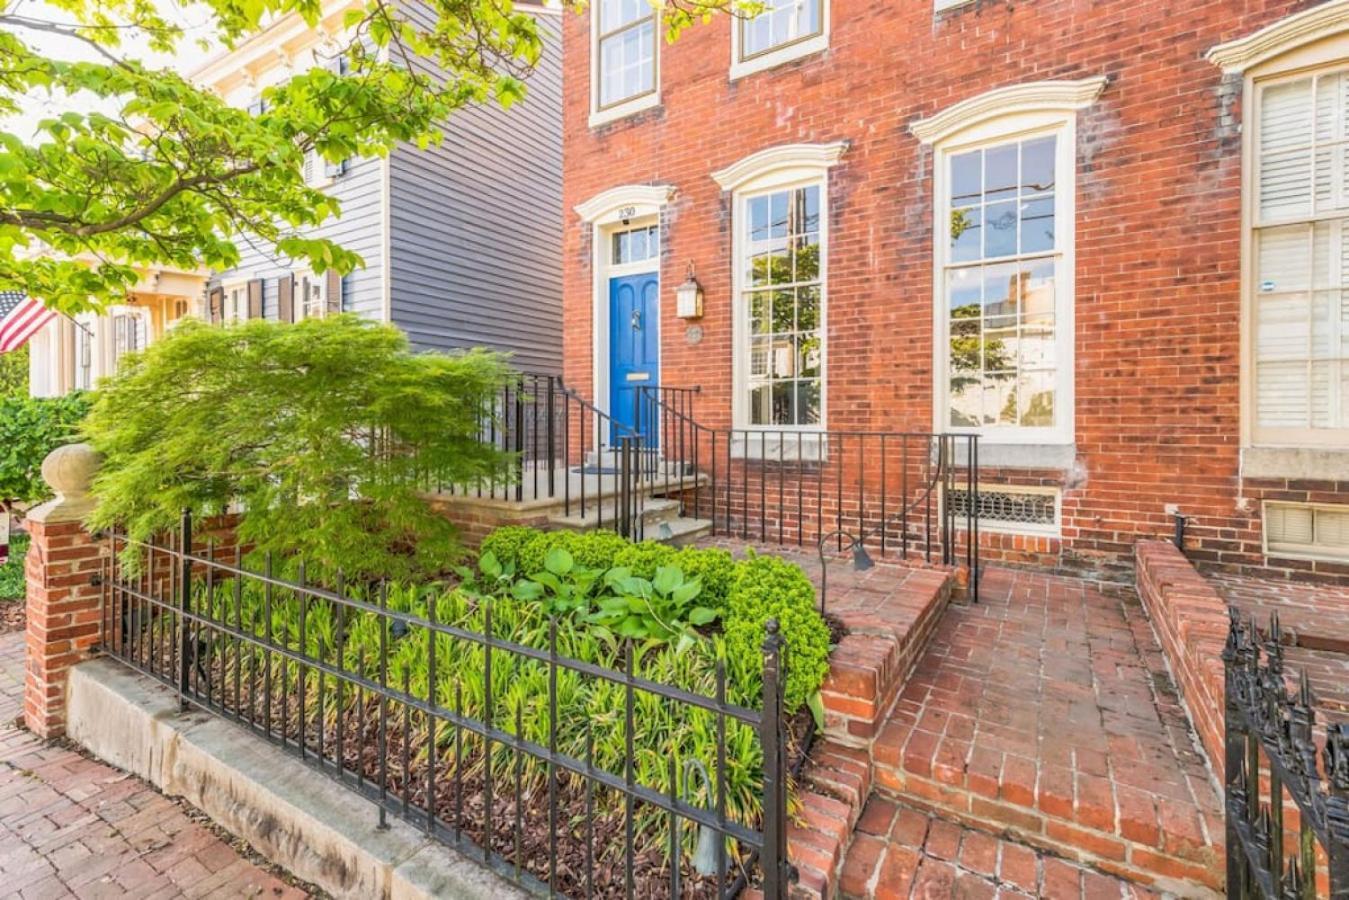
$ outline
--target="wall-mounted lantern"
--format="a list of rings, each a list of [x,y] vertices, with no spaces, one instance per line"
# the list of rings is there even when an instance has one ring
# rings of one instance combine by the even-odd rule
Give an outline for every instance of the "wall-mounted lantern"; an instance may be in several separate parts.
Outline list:
[[[675,289],[677,317],[687,319],[701,318],[703,314],[703,305],[704,297],[702,289],[694,274],[694,266],[691,260],[688,265],[686,280]]]

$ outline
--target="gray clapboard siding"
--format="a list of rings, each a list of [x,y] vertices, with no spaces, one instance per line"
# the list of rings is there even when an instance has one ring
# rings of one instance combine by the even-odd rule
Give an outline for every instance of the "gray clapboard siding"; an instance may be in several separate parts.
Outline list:
[[[528,371],[561,373],[561,41],[558,14],[544,10],[537,14],[547,44],[543,59],[528,80],[526,100],[505,111],[495,104],[461,110],[446,124],[444,144],[423,151],[411,145],[399,146],[390,156],[390,259],[392,319],[422,349],[448,349],[478,346],[513,352],[515,366]],[[422,22],[431,21],[424,5],[407,2],[402,9]]]
[[[383,281],[384,253],[382,208],[383,198],[382,159],[348,159],[346,171],[322,189],[341,203],[341,215],[327,220],[312,232],[314,236],[330,239],[361,256],[365,264],[343,278],[343,309],[382,322],[384,315]],[[298,267],[289,258],[279,254],[266,242],[253,238],[241,238],[238,242],[242,257],[239,267],[213,275],[209,287],[241,279],[263,278],[263,311],[266,318],[277,318],[277,279]]]

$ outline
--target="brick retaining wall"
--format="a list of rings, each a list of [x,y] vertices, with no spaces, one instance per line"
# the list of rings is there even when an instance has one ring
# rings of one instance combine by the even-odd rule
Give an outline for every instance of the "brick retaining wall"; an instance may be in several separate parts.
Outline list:
[[[1135,548],[1137,590],[1150,619],[1192,723],[1214,771],[1221,777],[1223,771],[1224,727],[1224,675],[1222,655],[1228,629],[1227,605],[1215,589],[1173,544],[1162,541],[1139,541]]]

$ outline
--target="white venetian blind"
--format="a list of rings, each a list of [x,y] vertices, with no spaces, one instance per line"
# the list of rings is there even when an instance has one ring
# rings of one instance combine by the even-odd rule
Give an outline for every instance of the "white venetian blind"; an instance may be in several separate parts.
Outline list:
[[[1256,426],[1265,436],[1349,427],[1349,260],[1349,106],[1349,73],[1337,71],[1266,85],[1260,90],[1257,139],[1258,191],[1255,220],[1255,348]]]

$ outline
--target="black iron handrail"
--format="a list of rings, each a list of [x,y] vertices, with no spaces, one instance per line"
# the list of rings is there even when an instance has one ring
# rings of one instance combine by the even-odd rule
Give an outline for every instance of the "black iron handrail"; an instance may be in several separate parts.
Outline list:
[[[595,527],[608,528],[639,541],[644,535],[643,496],[639,483],[645,453],[642,437],[632,427],[601,410],[553,374],[518,373],[487,401],[481,415],[480,441],[512,455],[509,472],[502,477],[492,476],[464,486],[433,480],[428,486],[440,493],[514,502],[549,500],[560,502],[563,516],[594,517]],[[605,490],[606,477],[612,479],[612,488]]]
[[[561,890],[557,841],[574,830],[560,821],[562,791],[585,793],[585,871],[569,873],[572,893],[591,896],[596,863],[618,843],[595,845],[595,791],[618,798],[623,820],[621,853],[627,897],[633,894],[636,806],[668,823],[672,864],[662,870],[674,898],[682,895],[681,826],[706,829],[715,845],[715,867],[702,875],[726,898],[750,883],[760,884],[768,897],[785,897],[792,873],[786,850],[787,801],[786,720],[781,707],[786,666],[776,622],[766,623],[761,711],[728,702],[725,662],[716,661],[714,694],[708,696],[638,675],[631,646],[618,670],[560,654],[557,619],[548,620],[546,647],[532,646],[494,633],[491,601],[482,604],[483,631],[437,620],[434,601],[420,614],[390,608],[387,588],[370,586],[361,597],[345,588],[339,574],[335,588],[310,584],[301,565],[294,580],[275,576],[270,555],[256,572],[211,547],[195,551],[192,517],[185,514],[173,541],[142,544],[111,533],[101,581],[100,649],[177,691],[182,709],[195,708],[228,719],[300,756],[301,760],[372,801],[380,827],[393,812],[538,894]],[[637,694],[651,694],[676,707],[712,715],[716,758],[704,762],[716,775],[706,808],[681,797],[671,773],[668,791],[637,780],[632,766]],[[626,760],[621,773],[596,766],[588,717],[582,755],[559,749],[558,676],[566,671],[622,689]],[[518,704],[513,731],[493,711],[492,658],[528,660],[545,668],[547,688],[534,701],[547,707],[547,736],[526,734]],[[763,813],[757,825],[727,816],[727,725],[753,729],[763,750]],[[463,706],[464,683],[456,678],[454,703],[447,705],[436,667],[439,637],[466,642],[482,651],[481,718]],[[538,802],[529,813],[521,771],[526,757],[546,768],[548,857],[532,874],[523,850],[524,815],[544,816]],[[399,644],[426,635],[426,690],[414,691],[405,668],[401,685],[389,676],[389,662]],[[353,662],[348,642],[357,629],[377,633],[378,659]],[[279,638],[273,631],[274,614],[283,604],[298,611],[297,634]],[[466,737],[480,744],[485,778],[474,788],[472,756],[460,756]],[[428,738],[416,753],[427,755],[423,772],[412,769],[413,719]],[[320,610],[331,627],[320,640],[313,624]],[[479,790],[482,805],[465,808],[464,791]],[[250,587],[255,606],[245,615],[245,588]],[[493,776],[495,751],[509,756]],[[130,549],[140,562],[133,570],[124,565]],[[493,821],[501,805],[514,820]]]
[[[817,548],[826,536],[839,538],[838,551],[844,551],[843,536],[859,536],[883,555],[896,551],[902,559],[915,554],[929,562],[956,565],[964,555],[976,593],[979,573],[978,435],[870,430],[803,431],[782,429],[716,428],[699,422],[687,411],[698,388],[638,387],[634,420],[640,433],[655,431],[662,461],[656,472],[656,482],[667,496],[679,496],[685,514],[709,519],[714,533]],[[963,487],[966,493],[963,549],[958,534],[959,516],[949,494]],[[962,444],[966,450],[964,467],[957,462]]]
[[[1229,631],[1224,653],[1226,876],[1228,898],[1317,898],[1317,844],[1324,853],[1330,898],[1349,898],[1349,723],[1335,723],[1325,726],[1321,753],[1317,747],[1319,725],[1308,677],[1302,671],[1295,692],[1287,688],[1281,629],[1275,612],[1263,642],[1253,622],[1243,623],[1236,608],[1229,608]],[[1295,852],[1285,858],[1285,800],[1291,800],[1297,810],[1298,830]],[[1262,800],[1262,786],[1269,786]]]

